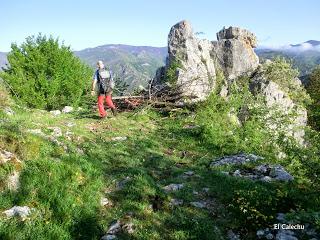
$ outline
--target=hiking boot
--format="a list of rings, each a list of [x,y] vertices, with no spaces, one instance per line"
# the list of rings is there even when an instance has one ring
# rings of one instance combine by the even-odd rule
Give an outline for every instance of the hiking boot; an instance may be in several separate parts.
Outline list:
[[[106,119],[107,118],[107,114],[106,114],[102,116],[100,116],[100,120]]]
[[[117,111],[116,108],[115,108],[111,109],[111,110],[113,114],[113,116],[116,116],[117,115]]]

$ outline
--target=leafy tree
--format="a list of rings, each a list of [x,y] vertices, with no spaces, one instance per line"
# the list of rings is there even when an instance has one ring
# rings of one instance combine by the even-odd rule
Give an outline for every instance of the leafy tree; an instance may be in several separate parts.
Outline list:
[[[311,97],[313,101],[313,103],[309,106],[308,111],[309,109],[308,115],[309,113],[309,124],[315,129],[319,131],[320,129],[320,65],[318,65],[312,72],[309,77],[309,79],[307,87],[307,91]]]
[[[92,69],[80,61],[80,59],[74,56],[69,47],[59,43],[58,39],[51,37],[48,38],[40,33],[38,36],[31,36],[26,38],[26,41],[19,46],[14,43],[11,46],[11,50],[8,56],[9,67],[2,72],[1,76],[10,86],[12,95],[17,98],[30,107],[50,110],[61,107],[65,105],[78,105],[82,97],[86,91],[86,87],[89,87],[92,73]]]

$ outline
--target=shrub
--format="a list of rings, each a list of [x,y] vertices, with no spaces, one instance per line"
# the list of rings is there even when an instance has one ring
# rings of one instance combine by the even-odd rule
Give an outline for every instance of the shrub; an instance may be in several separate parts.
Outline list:
[[[177,70],[182,68],[182,65],[178,58],[177,58],[172,61],[171,62],[169,66],[166,70],[165,77],[165,81],[175,86],[175,83],[176,85],[178,79]]]
[[[309,77],[307,87],[307,91],[310,95],[313,101],[313,103],[309,105],[308,109],[308,113],[309,117],[308,119],[310,126],[319,131],[320,131],[320,66],[319,64],[312,72]]]
[[[228,90],[232,92],[227,100],[216,93],[212,93],[206,101],[198,107],[196,121],[202,128],[202,139],[212,147],[219,150],[223,154],[231,154],[241,152],[258,152],[262,155],[262,152],[270,153],[270,135],[266,128],[261,117],[263,114],[264,109],[258,104],[258,100],[250,93],[248,86],[249,79],[245,77],[235,80]]]
[[[10,99],[9,94],[7,89],[4,85],[1,79],[0,80],[0,108],[3,108],[9,105],[10,105]]]
[[[290,62],[284,58],[278,57],[271,62],[267,62],[262,65],[262,69],[266,78],[276,83],[280,86],[282,90],[286,92],[292,100],[296,103],[304,106],[310,103],[311,100],[309,95],[308,95],[303,87],[299,82],[298,75],[299,77],[299,71],[293,68],[291,62]]]
[[[37,36],[28,37],[24,43],[19,46],[16,44],[11,44],[11,50],[8,56],[9,67],[1,73],[1,77],[9,84],[12,95],[17,98],[30,107],[50,110],[56,108],[66,105],[78,105],[86,89],[90,85],[87,81],[91,78],[92,70],[88,66],[81,62],[79,58],[75,57],[69,47],[59,43],[58,39],[51,37],[47,37],[40,34]]]

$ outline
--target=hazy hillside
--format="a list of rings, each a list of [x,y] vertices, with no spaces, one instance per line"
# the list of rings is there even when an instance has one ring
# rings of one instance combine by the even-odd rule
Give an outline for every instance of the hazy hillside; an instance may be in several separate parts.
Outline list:
[[[125,80],[130,85],[130,89],[134,89],[136,87],[140,85],[146,86],[149,79],[153,77],[155,73],[157,68],[164,65],[165,58],[167,53],[167,47],[132,46],[126,45],[112,45],[106,45],[100,46],[93,48],[88,48],[80,51],[76,51],[75,54],[82,59],[91,66],[95,67],[97,60],[102,60],[108,65],[109,65],[117,77]]]
[[[0,71],[2,66],[3,68],[7,62],[6,54],[8,53],[0,52]]]
[[[310,40],[300,44],[291,45],[281,48],[274,49],[268,48],[257,48],[256,51],[257,54],[261,60],[266,59],[272,59],[277,56],[282,56],[292,60],[294,67],[298,68],[301,76],[309,74],[316,65],[320,64],[320,41]]]

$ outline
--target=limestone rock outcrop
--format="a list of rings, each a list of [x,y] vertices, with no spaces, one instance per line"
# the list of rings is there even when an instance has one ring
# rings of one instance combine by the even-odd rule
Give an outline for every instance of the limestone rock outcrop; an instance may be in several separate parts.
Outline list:
[[[164,79],[169,71],[175,71],[174,87],[179,91],[182,97],[190,99],[194,101],[204,100],[216,87],[218,70],[222,72],[226,80],[232,80],[240,76],[254,71],[258,66],[259,60],[253,49],[256,45],[256,36],[247,30],[235,27],[231,27],[224,29],[217,33],[217,37],[218,41],[211,41],[204,39],[198,39],[193,32],[191,25],[188,21],[181,21],[172,27],[168,36],[168,54],[166,66],[158,69],[154,82],[154,85],[164,84]]]
[[[297,104],[290,96],[289,89],[282,89],[278,83],[269,79],[265,73],[258,57],[253,50],[257,45],[257,39],[255,35],[248,30],[235,27],[224,28],[217,33],[217,41],[211,41],[204,39],[198,39],[193,32],[191,25],[188,21],[181,21],[172,27],[168,36],[168,53],[166,65],[158,70],[152,84],[154,89],[158,92],[164,93],[171,101],[180,104],[197,102],[206,99],[213,91],[219,94],[227,100],[231,92],[231,86],[239,80],[241,76],[248,76],[247,81],[251,92],[257,99],[264,98],[264,106],[267,110],[263,118],[267,127],[274,133],[284,132],[296,139],[299,144],[303,145],[304,132],[303,128],[307,125],[307,111],[301,104]],[[243,106],[240,113],[236,117],[240,121],[235,121],[240,126],[243,121],[249,117],[250,113],[248,106]],[[272,116],[275,106],[284,117],[290,118],[290,123],[285,122],[281,122],[281,118],[277,116],[278,121],[272,120]],[[296,85],[293,89],[301,89],[301,83],[299,79],[291,79],[290,86]]]

